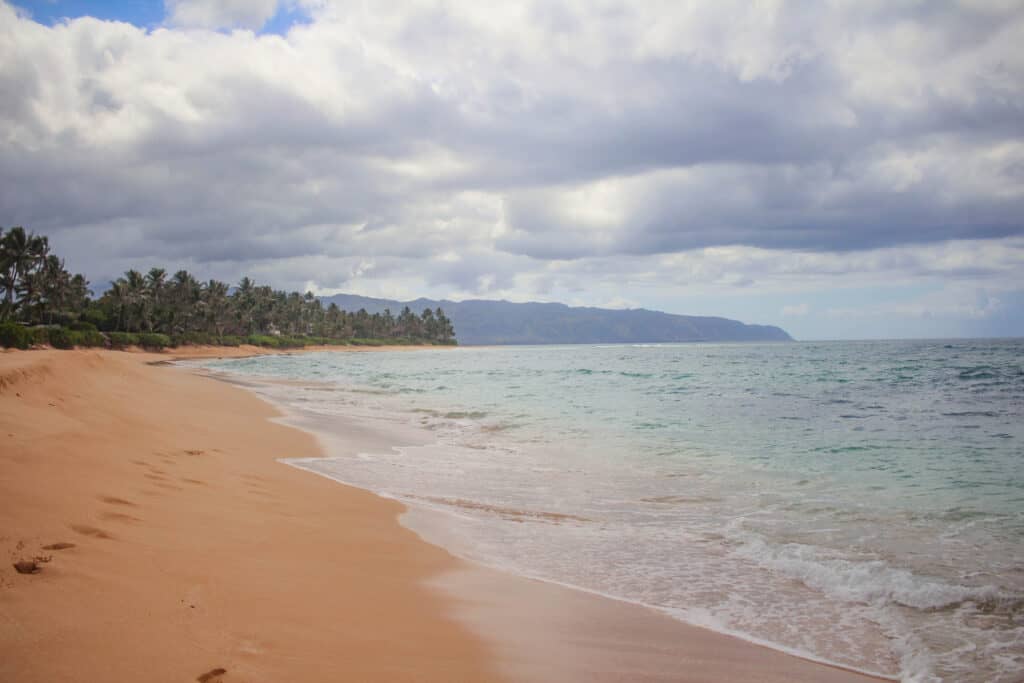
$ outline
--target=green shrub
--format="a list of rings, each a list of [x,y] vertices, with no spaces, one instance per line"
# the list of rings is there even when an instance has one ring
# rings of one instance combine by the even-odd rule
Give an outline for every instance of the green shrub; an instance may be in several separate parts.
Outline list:
[[[314,336],[305,336],[299,338],[303,341],[305,345],[329,345],[334,341],[336,341],[326,337]]]
[[[0,346],[7,348],[27,349],[32,343],[32,332],[23,326],[12,322],[0,323]]]
[[[225,335],[220,337],[204,332],[191,331],[174,335],[170,338],[172,346],[191,345],[206,345],[236,347],[248,343],[255,343],[250,340],[258,334],[246,337],[231,335]]]
[[[72,339],[75,345],[81,347],[89,347],[94,348],[107,346],[107,339],[103,334],[94,329],[90,330],[72,331]]]
[[[352,345],[361,346],[373,346],[400,345],[409,344],[410,340],[402,338],[381,339],[373,338],[354,338],[350,340]]]
[[[248,336],[246,339],[246,343],[257,346],[272,348],[279,348],[279,338],[274,336],[253,334]]]
[[[316,342],[311,338],[303,337],[275,336],[254,334],[250,335],[246,338],[246,343],[253,345],[270,348],[300,348]]]
[[[277,340],[277,348],[301,348],[307,345],[306,340],[296,337],[281,336],[276,338]]]
[[[108,321],[106,313],[96,305],[92,304],[89,308],[82,312],[79,319],[82,322],[92,324],[97,329],[108,329],[108,322],[112,325],[113,321]]]
[[[166,348],[172,345],[171,339],[167,334],[151,333],[141,333],[137,335],[138,343],[142,348],[159,350]]]
[[[122,349],[128,346],[139,345],[139,340],[138,335],[132,333],[122,332],[111,332],[107,335],[110,342],[111,348],[118,349]]]
[[[91,322],[84,320],[78,320],[68,325],[68,328],[73,331],[80,331],[84,332],[91,331],[97,331],[97,326]]]
[[[35,345],[45,345],[50,343],[49,339],[49,335],[51,328],[44,326],[40,326],[38,327],[30,328],[29,332],[31,339],[31,343]]]
[[[215,343],[214,339],[208,333],[196,331],[188,331],[171,337],[175,346],[186,345],[209,345]]]
[[[74,348],[75,344],[73,337],[73,332],[65,328],[52,328],[48,330],[48,340],[51,346],[58,349],[70,349]]]

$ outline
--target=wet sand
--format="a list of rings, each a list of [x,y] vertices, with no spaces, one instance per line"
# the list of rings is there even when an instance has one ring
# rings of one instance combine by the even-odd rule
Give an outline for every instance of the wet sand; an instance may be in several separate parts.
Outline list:
[[[875,679],[806,661],[676,621],[649,609],[473,566],[422,540],[398,523],[402,505],[277,462],[278,458],[317,457],[323,450],[313,435],[272,421],[277,411],[249,391],[181,368],[152,365],[173,355],[83,351],[0,352],[0,649],[0,680],[287,681],[379,680],[384,681],[863,681]],[[375,448],[381,436],[351,430],[345,448]],[[247,348],[174,355],[252,355]],[[18,573],[13,564],[36,562],[37,573]]]

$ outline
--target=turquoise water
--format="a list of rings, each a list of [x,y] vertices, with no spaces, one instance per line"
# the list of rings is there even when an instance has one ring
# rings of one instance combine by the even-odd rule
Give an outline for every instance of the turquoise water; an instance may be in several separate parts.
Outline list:
[[[426,445],[301,462],[300,466],[401,499],[414,507],[407,523],[466,557],[523,574],[558,581],[657,607],[681,619],[831,662],[914,681],[1019,681],[1024,670],[1024,341],[1018,340],[927,341],[464,348],[455,350],[278,356],[207,363],[217,369],[252,378],[301,380],[256,382],[259,391],[294,412],[318,415],[322,425],[341,415],[393,424],[397,420],[427,431]]]

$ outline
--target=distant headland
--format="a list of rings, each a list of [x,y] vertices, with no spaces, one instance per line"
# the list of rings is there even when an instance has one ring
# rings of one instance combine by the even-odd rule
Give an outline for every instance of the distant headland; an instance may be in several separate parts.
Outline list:
[[[324,305],[334,304],[345,310],[365,310],[371,314],[408,307],[415,313],[425,310],[443,308],[457,330],[460,344],[468,345],[610,343],[724,342],[729,341],[792,341],[791,335],[777,326],[751,325],[720,317],[678,315],[643,309],[608,309],[588,307],[572,307],[558,303],[516,303],[495,300],[437,301],[422,298],[406,302],[344,294],[322,298]]]

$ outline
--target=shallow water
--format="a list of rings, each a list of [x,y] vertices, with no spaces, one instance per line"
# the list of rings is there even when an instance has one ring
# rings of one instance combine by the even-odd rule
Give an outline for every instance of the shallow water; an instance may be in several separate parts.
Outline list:
[[[832,662],[915,681],[1019,681],[1024,667],[1024,342],[1017,340],[928,341],[465,348],[455,350],[278,356],[204,363],[238,375],[301,381],[260,383],[258,390],[292,411],[319,416],[321,425],[340,414],[411,423],[431,432],[429,445],[302,462],[302,466],[446,515],[442,541],[457,553],[491,565],[652,605],[682,619]]]

